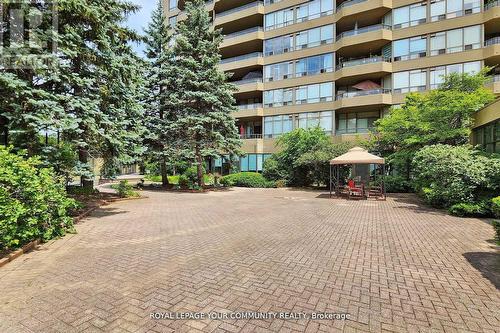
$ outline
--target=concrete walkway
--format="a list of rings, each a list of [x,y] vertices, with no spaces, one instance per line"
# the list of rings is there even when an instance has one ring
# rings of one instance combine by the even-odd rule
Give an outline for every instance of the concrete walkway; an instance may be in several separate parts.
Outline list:
[[[202,194],[147,192],[148,199],[115,203],[100,210],[78,227],[78,234],[65,237],[0,268],[0,332],[253,332],[414,331],[454,331],[497,332],[500,326],[499,255],[492,246],[493,230],[486,222],[476,219],[461,219],[419,206],[409,197],[392,198],[386,202],[331,200],[317,192],[276,189],[236,189],[232,191]],[[274,319],[260,320],[187,320],[150,319],[153,312],[172,312],[233,313],[242,311],[311,313],[320,312],[349,314],[349,320]]]

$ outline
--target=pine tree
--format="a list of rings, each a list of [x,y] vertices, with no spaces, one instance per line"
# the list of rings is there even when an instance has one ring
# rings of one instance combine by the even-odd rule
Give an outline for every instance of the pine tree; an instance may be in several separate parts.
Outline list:
[[[189,150],[185,150],[187,157],[192,158],[197,166],[198,185],[203,187],[203,162],[208,157],[219,157],[223,153],[234,155],[238,153],[241,143],[232,113],[235,109],[235,102],[233,94],[236,89],[234,85],[227,83],[229,76],[219,69],[220,56],[219,47],[223,40],[221,31],[212,29],[209,15],[205,9],[204,0],[194,0],[187,3],[186,9],[187,19],[182,21],[178,24],[175,39],[173,65],[166,67],[166,71],[164,99],[166,107],[175,114],[172,126]]]
[[[171,65],[172,54],[169,48],[170,34],[169,30],[165,22],[162,0],[158,0],[157,6],[153,11],[151,17],[151,21],[145,31],[146,35],[146,56],[148,61],[147,80],[147,89],[144,103],[146,108],[145,125],[147,129],[144,142],[148,149],[149,156],[155,161],[159,162],[163,186],[169,186],[167,164],[175,154],[172,143],[171,122],[170,112],[166,107],[164,99],[164,81],[166,77],[166,67]]]

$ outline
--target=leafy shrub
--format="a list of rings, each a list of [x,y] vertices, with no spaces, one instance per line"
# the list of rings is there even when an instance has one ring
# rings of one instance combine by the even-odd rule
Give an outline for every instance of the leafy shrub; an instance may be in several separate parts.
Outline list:
[[[196,165],[192,165],[191,167],[187,168],[183,175],[187,177],[190,183],[190,184],[194,184],[198,182],[197,167]],[[204,167],[203,166],[202,171],[204,176],[204,180],[205,178],[206,171]]]
[[[463,217],[481,217],[489,215],[489,210],[487,206],[483,203],[476,204],[464,203],[458,203],[450,207],[448,211],[452,215]]]
[[[121,180],[118,185],[113,185],[112,188],[114,188],[117,192],[120,197],[125,198],[136,197],[140,195],[135,191],[134,190],[133,186],[126,180]]]
[[[400,176],[386,176],[385,175],[384,180],[385,189],[387,193],[408,193],[413,191],[411,182],[405,179],[404,177]]]
[[[67,186],[66,188],[67,192],[69,195],[82,196],[90,196],[98,193],[100,192],[96,189],[91,187],[77,186]]]
[[[185,175],[180,175],[178,178],[178,185],[182,188],[188,188],[190,184],[191,183],[189,178]]]
[[[460,203],[478,203],[482,201],[489,200],[500,191],[500,159],[492,157],[485,156],[466,145],[462,146],[436,145],[425,147],[416,153],[413,161],[414,169],[414,178],[415,189],[430,205],[447,208]]]
[[[494,220],[493,222],[492,220],[492,225],[495,231],[495,239],[498,245],[500,245],[500,220]]]
[[[14,154],[6,147],[0,147],[0,250],[8,250],[17,248],[38,238],[46,240],[63,235],[67,232],[73,230],[73,220],[69,215],[68,211],[76,206],[75,201],[67,197],[64,184],[64,179],[56,176],[53,170],[41,167],[41,161],[37,158],[25,158],[24,153]]]
[[[277,180],[286,178],[287,174],[286,171],[281,168],[279,163],[275,156],[271,156],[271,157],[266,159],[263,165],[263,175],[266,179],[271,180]]]
[[[225,186],[250,187],[248,188],[267,188],[274,187],[274,182],[266,180],[264,176],[260,173],[248,172],[242,172],[240,173],[233,174],[223,177],[221,180],[221,184]]]
[[[494,198],[490,201],[492,202],[491,209],[493,214],[496,218],[500,218],[500,196]]]

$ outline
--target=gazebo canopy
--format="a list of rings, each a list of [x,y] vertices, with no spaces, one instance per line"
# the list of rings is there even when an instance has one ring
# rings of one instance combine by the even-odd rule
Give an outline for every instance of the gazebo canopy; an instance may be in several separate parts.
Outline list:
[[[350,149],[348,153],[342,155],[330,161],[331,166],[332,165],[358,164],[385,164],[385,159],[375,155],[371,154],[366,150],[360,147],[356,147],[351,149]]]

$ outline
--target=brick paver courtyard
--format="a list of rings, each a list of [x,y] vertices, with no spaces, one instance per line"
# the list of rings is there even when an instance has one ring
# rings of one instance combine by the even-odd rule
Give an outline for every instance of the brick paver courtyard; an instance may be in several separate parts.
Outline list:
[[[0,268],[0,332],[202,332],[373,331],[448,331],[500,331],[499,257],[489,240],[493,238],[492,227],[479,219],[460,219],[416,205],[408,198],[393,198],[386,202],[330,200],[314,191],[236,189],[231,191],[205,194],[186,194],[146,192],[148,199],[120,202],[103,208],[77,227],[78,233],[53,242]],[[212,313],[250,311],[273,312],[326,312],[349,313],[351,320],[154,320],[149,318],[152,312],[176,312]]]

